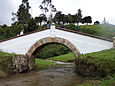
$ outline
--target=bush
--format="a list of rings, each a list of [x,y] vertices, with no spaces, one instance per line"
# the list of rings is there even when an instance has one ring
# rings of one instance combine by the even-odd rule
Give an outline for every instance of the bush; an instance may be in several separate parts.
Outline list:
[[[45,58],[57,56],[69,53],[70,51],[71,53],[71,50],[63,45],[59,44],[51,44],[47,45],[41,46],[43,47],[39,50],[38,51],[36,55],[37,58]]]
[[[12,62],[12,58],[13,56],[9,54],[1,53],[0,54],[0,71],[6,74],[9,74],[13,72],[13,70],[12,67],[13,69]]]
[[[79,26],[76,26],[72,24],[68,25],[66,25],[65,28],[68,29],[77,31],[81,31],[80,30]]]

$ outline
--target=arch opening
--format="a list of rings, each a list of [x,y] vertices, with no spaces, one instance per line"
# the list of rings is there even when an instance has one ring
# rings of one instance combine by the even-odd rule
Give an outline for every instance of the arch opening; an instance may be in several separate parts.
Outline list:
[[[34,44],[29,50],[26,55],[27,55],[29,63],[28,64],[29,68],[32,69],[35,67],[35,57],[34,56],[39,49],[43,47],[42,46],[49,44],[55,43],[63,45],[67,47],[72,51],[75,56],[75,57],[79,57],[78,56],[80,53],[78,50],[72,43],[65,39],[57,37],[53,38],[55,37],[49,37],[41,39]]]
[[[62,44],[56,43],[47,43],[43,45],[42,45],[35,50],[33,54],[34,57],[35,55],[35,58],[45,59],[53,57],[62,55],[67,54],[72,52],[68,47]]]

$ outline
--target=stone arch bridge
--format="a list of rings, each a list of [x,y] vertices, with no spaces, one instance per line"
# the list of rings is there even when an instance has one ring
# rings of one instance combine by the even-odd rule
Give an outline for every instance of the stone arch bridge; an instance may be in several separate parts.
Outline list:
[[[36,31],[31,33],[16,37],[10,38],[9,39],[0,41],[0,50],[5,52],[18,54],[23,56],[18,56],[14,58],[13,57],[14,66],[19,65],[24,66],[22,67],[26,69],[22,69],[21,71],[27,69],[27,68],[32,69],[34,68],[34,58],[33,56],[36,50],[37,49],[41,46],[45,44],[54,43],[58,43],[66,46],[70,49],[71,49],[75,56],[79,55],[80,54],[84,54],[88,53],[95,52],[108,49],[113,48],[115,42],[114,40],[114,44],[112,40],[110,40],[106,39],[95,36],[90,35],[78,32],[77,32],[70,30],[59,28],[57,29],[47,29],[40,31]],[[17,68],[18,70],[20,69],[18,68]],[[21,62],[23,63],[20,63]]]

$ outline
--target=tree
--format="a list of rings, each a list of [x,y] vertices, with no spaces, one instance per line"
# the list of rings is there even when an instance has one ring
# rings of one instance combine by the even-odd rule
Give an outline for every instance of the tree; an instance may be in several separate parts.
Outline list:
[[[95,21],[94,24],[95,25],[100,24],[100,22],[99,21]]]
[[[29,20],[28,25],[28,31],[26,32],[29,32],[37,30],[37,25],[35,21],[36,20],[32,18],[32,19]]]
[[[11,19],[13,22],[13,23],[17,22],[14,20],[16,20],[17,14],[13,12],[12,13],[13,18]]]
[[[76,22],[78,26],[79,24],[80,23],[82,19],[82,16],[81,11],[82,13],[81,9],[78,9],[78,13],[74,15],[76,16]]]
[[[35,17],[35,20],[37,24],[41,26],[42,22],[46,22],[47,21],[47,17],[43,14],[40,14],[39,17]]]
[[[68,23],[72,23],[73,19],[71,14],[69,14],[67,15]]]
[[[64,25],[65,20],[64,22],[64,17],[65,15],[61,13],[63,12],[59,11],[55,14],[53,21],[56,23],[57,22],[59,26],[62,21]]]
[[[31,7],[30,8],[29,4],[28,0],[22,0],[22,4],[20,5],[16,15],[17,15],[17,19],[20,24],[28,24],[28,22],[31,18],[31,13],[30,15],[29,10]]]
[[[52,17],[52,12],[56,12],[56,9],[54,5],[52,5],[52,0],[43,0],[41,5],[39,7],[42,11],[43,14],[47,17],[47,14],[45,13],[49,12],[50,14],[50,18],[52,18],[51,15]],[[47,18],[47,19],[48,19],[49,18]]]
[[[91,16],[87,16],[83,18],[82,21],[83,25],[85,22],[88,26],[88,23],[92,23],[92,19]]]

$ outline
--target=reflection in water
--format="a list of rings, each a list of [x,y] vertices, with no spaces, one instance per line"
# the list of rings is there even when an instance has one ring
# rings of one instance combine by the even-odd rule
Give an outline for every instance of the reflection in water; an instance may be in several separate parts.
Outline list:
[[[73,86],[74,84],[78,84],[83,83],[84,79],[76,75],[76,72],[75,74],[72,67],[61,67],[59,68],[48,68],[40,70],[33,71],[28,73],[18,74],[10,76],[9,77],[0,79],[0,86]]]

